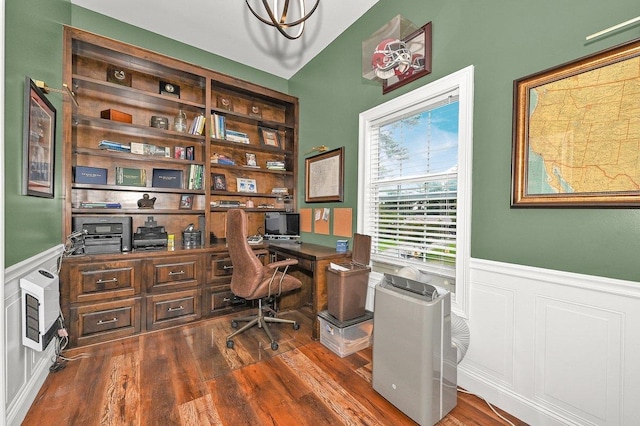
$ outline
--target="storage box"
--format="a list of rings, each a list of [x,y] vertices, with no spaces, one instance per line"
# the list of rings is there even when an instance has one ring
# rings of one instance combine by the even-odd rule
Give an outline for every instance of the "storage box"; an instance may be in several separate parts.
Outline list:
[[[317,315],[320,322],[320,340],[322,344],[341,357],[345,357],[370,346],[372,337],[373,325],[373,313],[367,310],[364,315],[348,321],[340,321],[331,315],[326,311],[322,311]]]
[[[103,185],[107,185],[107,176],[108,170],[104,168],[89,167],[83,166],[75,166],[74,169],[74,179],[75,183],[99,184]]]
[[[109,109],[101,111],[101,118],[110,120],[115,121],[127,123],[132,123],[132,115],[119,111],[112,109]]]
[[[368,266],[370,258],[371,242],[371,237],[363,234],[354,234],[354,242],[352,256],[352,262],[345,264],[337,264],[342,270],[333,269],[330,265],[327,269],[327,282],[328,312],[340,321],[346,321],[364,315],[370,268]]]

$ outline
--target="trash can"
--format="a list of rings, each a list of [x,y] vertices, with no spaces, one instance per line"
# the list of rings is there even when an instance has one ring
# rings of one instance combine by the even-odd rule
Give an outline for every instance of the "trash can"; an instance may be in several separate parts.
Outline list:
[[[328,313],[340,321],[346,321],[365,315],[365,308],[369,274],[371,268],[369,267],[371,244],[371,236],[355,233],[351,262],[327,267],[327,281]]]

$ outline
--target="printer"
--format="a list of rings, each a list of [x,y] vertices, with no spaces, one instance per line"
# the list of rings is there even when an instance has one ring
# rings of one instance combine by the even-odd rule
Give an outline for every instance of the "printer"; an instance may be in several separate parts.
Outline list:
[[[158,250],[166,248],[168,243],[168,234],[165,230],[164,226],[159,226],[152,216],[148,216],[147,220],[143,226],[137,228],[137,230],[133,237],[133,247],[137,250]]]
[[[127,252],[131,251],[132,247],[131,233],[132,231],[132,221],[131,217],[119,216],[78,216],[73,218],[73,227],[74,231],[84,234],[84,254],[94,254]]]

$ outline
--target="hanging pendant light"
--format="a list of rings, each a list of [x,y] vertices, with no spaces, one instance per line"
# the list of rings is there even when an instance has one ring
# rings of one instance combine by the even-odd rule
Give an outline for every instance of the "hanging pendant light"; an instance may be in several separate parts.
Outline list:
[[[306,13],[305,0],[298,0],[299,6],[300,18],[293,21],[287,22],[287,18],[289,6],[289,0],[284,0],[284,4],[281,12],[279,13],[278,0],[273,0],[273,8],[269,7],[268,0],[261,0],[269,19],[264,18],[254,10],[248,0],[245,0],[246,3],[253,15],[262,22],[266,24],[275,27],[285,38],[292,40],[299,38],[302,34],[304,30],[305,21],[315,12],[320,0],[316,0],[315,4],[312,8],[309,13]],[[299,26],[297,34],[293,35],[284,30]],[[279,19],[276,18],[276,14],[280,14]]]

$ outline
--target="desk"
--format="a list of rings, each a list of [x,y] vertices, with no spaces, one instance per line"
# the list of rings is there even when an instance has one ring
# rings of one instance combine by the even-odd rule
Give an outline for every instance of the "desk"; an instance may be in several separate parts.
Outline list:
[[[327,309],[327,295],[326,272],[327,267],[331,262],[338,263],[347,263],[351,257],[351,252],[341,253],[336,252],[335,247],[331,247],[308,243],[304,243],[269,241],[268,245],[269,251],[276,261],[289,258],[298,260],[298,264],[289,270],[292,275],[300,279],[304,283],[301,291],[295,299],[283,297],[280,307],[284,309],[289,309],[299,307],[307,303],[311,303],[313,318],[313,324],[312,337],[318,340],[320,336],[319,323],[317,315],[320,311]]]

